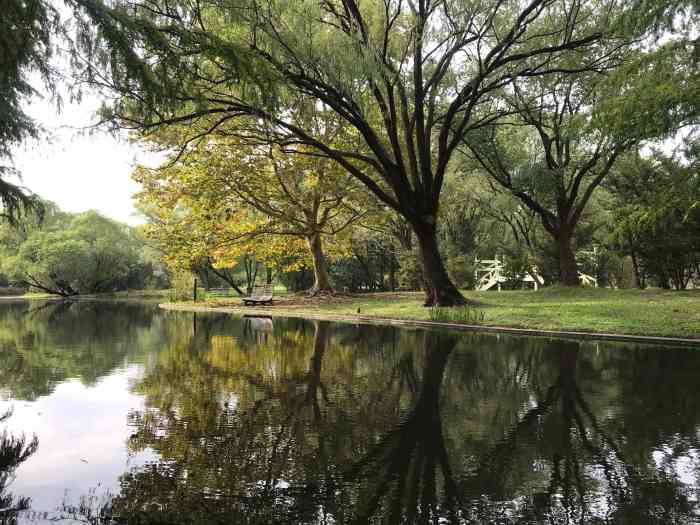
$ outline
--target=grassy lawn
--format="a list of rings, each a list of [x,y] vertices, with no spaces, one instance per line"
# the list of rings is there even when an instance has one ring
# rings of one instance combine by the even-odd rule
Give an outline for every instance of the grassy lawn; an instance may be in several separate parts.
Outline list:
[[[657,290],[631,290],[546,288],[539,291],[464,292],[469,299],[477,304],[476,310],[484,315],[482,324],[499,326],[551,330],[569,330],[657,336],[700,337],[700,290],[681,292]],[[282,312],[346,315],[357,315],[358,308],[361,315],[387,318],[429,320],[437,315],[421,305],[423,294],[406,292],[351,295],[315,298],[292,294],[278,297],[274,307],[260,307],[255,310],[273,309]],[[240,301],[235,299],[213,299],[197,305],[229,307],[240,306]]]

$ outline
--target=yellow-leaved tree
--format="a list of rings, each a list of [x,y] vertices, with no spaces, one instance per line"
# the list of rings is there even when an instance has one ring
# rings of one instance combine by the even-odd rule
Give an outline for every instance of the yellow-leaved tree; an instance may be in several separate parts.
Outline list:
[[[349,254],[349,228],[369,216],[372,205],[351,177],[329,160],[306,154],[298,148],[291,151],[285,146],[248,140],[237,136],[210,137],[190,147],[184,156],[180,151],[172,154],[163,167],[156,169],[137,167],[133,177],[144,187],[136,199],[151,219],[146,233],[165,249],[167,261],[174,266],[188,266],[193,259],[210,258],[214,268],[232,267],[244,257],[253,257],[267,266],[279,266],[288,271],[310,264],[314,272],[314,283],[311,293],[333,293],[326,258]]]
[[[187,175],[186,170],[171,168],[159,170],[151,170],[140,166],[134,171],[133,178],[142,184],[142,189],[135,197],[138,207],[149,221],[143,228],[144,236],[163,254],[168,267],[175,273],[192,273],[204,275],[208,272],[224,281],[241,295],[249,294],[258,277],[261,266],[268,269],[268,280],[274,267],[291,272],[309,263],[303,242],[290,238],[274,238],[268,235],[264,240],[247,238],[241,234],[254,227],[259,219],[256,214],[245,208],[236,209],[223,199],[205,181],[197,186],[197,179]],[[243,279],[237,277],[242,273]]]

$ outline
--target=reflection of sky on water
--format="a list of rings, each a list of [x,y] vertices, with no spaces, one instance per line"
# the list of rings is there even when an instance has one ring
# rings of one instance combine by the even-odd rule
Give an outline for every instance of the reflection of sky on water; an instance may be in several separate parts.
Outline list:
[[[12,408],[15,414],[1,426],[14,435],[38,436],[39,451],[20,466],[8,492],[34,500],[19,523],[80,523],[55,510],[62,504],[77,505],[87,496],[94,511],[113,494],[114,513],[125,523],[263,523],[369,523],[397,501],[398,514],[445,519],[457,512],[469,523],[591,523],[661,525],[698,523],[698,481],[700,477],[700,399],[692,396],[700,370],[700,352],[677,349],[622,347],[533,339],[275,320],[274,331],[262,333],[247,322],[223,316],[198,316],[196,331],[190,314],[169,314],[140,306],[84,303],[32,311],[0,308],[0,367],[6,374],[0,386],[1,412]],[[142,452],[130,457],[127,446]]]
[[[690,487],[700,488],[700,480],[698,480],[695,468],[700,462],[700,450],[693,448],[688,449],[684,456],[676,457],[673,456],[673,450],[668,444],[661,449],[653,451],[652,455],[657,470],[663,471],[669,476],[677,477],[681,483]],[[693,500],[697,501],[697,495],[691,493]]]
[[[128,454],[126,445],[130,430],[126,423],[129,410],[144,408],[142,398],[129,392],[129,381],[138,376],[141,367],[131,366],[124,369],[120,369],[101,379],[94,386],[86,387],[77,380],[72,379],[57,385],[52,393],[33,402],[10,400],[0,401],[0,414],[11,408],[14,413],[3,426],[16,435],[23,433],[29,438],[35,433],[39,440],[39,451],[18,468],[16,479],[10,488],[13,493],[31,497],[33,511],[51,511],[63,503],[64,496],[68,504],[77,504],[80,497],[95,489],[98,496],[106,491],[117,492],[119,487],[119,476],[131,467],[155,458],[151,453]]]

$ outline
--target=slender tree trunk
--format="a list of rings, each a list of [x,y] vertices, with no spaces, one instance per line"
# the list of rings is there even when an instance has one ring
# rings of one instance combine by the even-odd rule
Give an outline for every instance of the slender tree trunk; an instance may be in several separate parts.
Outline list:
[[[396,278],[395,274],[396,270],[396,261],[393,252],[389,252],[389,287],[392,292],[396,290]]]
[[[379,258],[379,288],[381,291],[385,290],[385,282],[384,278],[385,274],[385,254],[383,250],[381,250]]]
[[[574,252],[572,248],[572,237],[570,233],[564,231],[559,233],[556,239],[559,250],[559,281],[561,285],[575,287],[580,285],[576,260]]]
[[[435,224],[417,223],[414,228],[419,244],[423,269],[423,276],[426,288],[426,295],[425,306],[454,306],[467,304],[466,300],[452,282],[445,268],[439,251],[436,234]]]
[[[330,281],[326,259],[323,252],[321,237],[317,231],[307,237],[307,241],[312,257],[314,273],[314,283],[311,292],[312,294],[325,293],[333,293],[334,291]]]
[[[646,288],[646,284],[644,280],[641,275],[641,270],[639,266],[639,262],[635,252],[631,250],[631,257],[636,284],[637,287],[642,290]]]
[[[244,265],[246,277],[246,285],[247,295],[250,296],[253,290],[255,279],[257,271],[257,262],[252,258],[247,255],[244,258]],[[255,274],[253,273],[255,269]]]

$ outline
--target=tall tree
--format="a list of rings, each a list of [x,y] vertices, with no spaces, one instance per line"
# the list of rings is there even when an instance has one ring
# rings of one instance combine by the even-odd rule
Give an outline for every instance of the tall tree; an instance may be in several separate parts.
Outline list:
[[[605,49],[603,36],[608,23],[615,19],[612,1],[584,4],[580,1],[540,0],[494,0],[485,2],[433,0],[303,0],[298,2],[252,1],[205,3],[186,0],[152,0],[146,4],[132,0],[70,0],[84,13],[82,26],[90,38],[81,39],[87,64],[85,78],[120,95],[110,114],[118,124],[147,132],[171,124],[206,122],[207,128],[182,139],[183,146],[203,133],[215,133],[218,127],[239,116],[252,116],[274,127],[277,142],[297,142],[338,163],[386,205],[400,213],[413,228],[420,247],[427,294],[426,305],[452,305],[466,302],[447,275],[438,247],[436,230],[441,191],[447,168],[464,133],[502,116],[503,110],[490,96],[518,78],[592,69]],[[291,118],[289,109],[301,101],[332,110],[359,138],[361,146],[348,150],[338,149],[317,130]],[[581,51],[575,64],[562,60],[575,50]]]
[[[631,51],[623,53],[614,50],[599,72],[587,72],[574,75],[553,75],[513,81],[511,93],[504,94],[504,102],[513,112],[512,127],[496,126],[474,132],[465,138],[466,149],[488,175],[539,217],[544,228],[558,246],[559,282],[570,287],[580,285],[574,248],[576,228],[594,192],[606,178],[620,154],[645,140],[662,138],[682,127],[696,122],[700,111],[700,72],[692,56],[692,47],[684,42],[675,42],[647,54]],[[612,75],[604,70],[617,62],[621,64]]]
[[[333,293],[324,245],[328,240],[330,248],[337,252],[341,244],[337,237],[368,214],[371,209],[358,186],[349,174],[327,159],[301,155],[286,155],[279,146],[266,144],[250,144],[230,137],[216,140],[210,138],[193,147],[185,158],[176,153],[163,169],[147,171],[141,168],[135,176],[147,189],[141,194],[144,200],[156,195],[169,196],[161,199],[159,209],[187,200],[190,207],[203,210],[205,218],[218,217],[225,225],[233,222],[233,226],[221,230],[210,250],[223,255],[228,251],[236,252],[237,245],[257,246],[257,252],[264,251],[266,242],[282,248],[281,256],[289,254],[289,246],[296,238],[307,243],[309,260],[314,273],[313,293]],[[246,215],[250,220],[239,220]],[[280,237],[290,240],[280,242]]]
[[[307,264],[313,268],[315,278],[312,292],[332,292],[323,239],[331,240],[330,248],[335,249],[340,245],[333,237],[361,218],[365,212],[352,204],[353,184],[344,177],[323,176],[333,167],[326,159],[284,157],[274,148],[251,146],[229,139],[202,143],[184,159],[156,170],[138,169],[134,177],[145,186],[138,198],[143,205],[150,203],[157,211],[152,213],[148,233],[151,238],[160,240],[172,262],[204,257],[212,261],[214,269],[234,265],[242,258],[251,256],[269,266],[279,266],[292,270]]]

